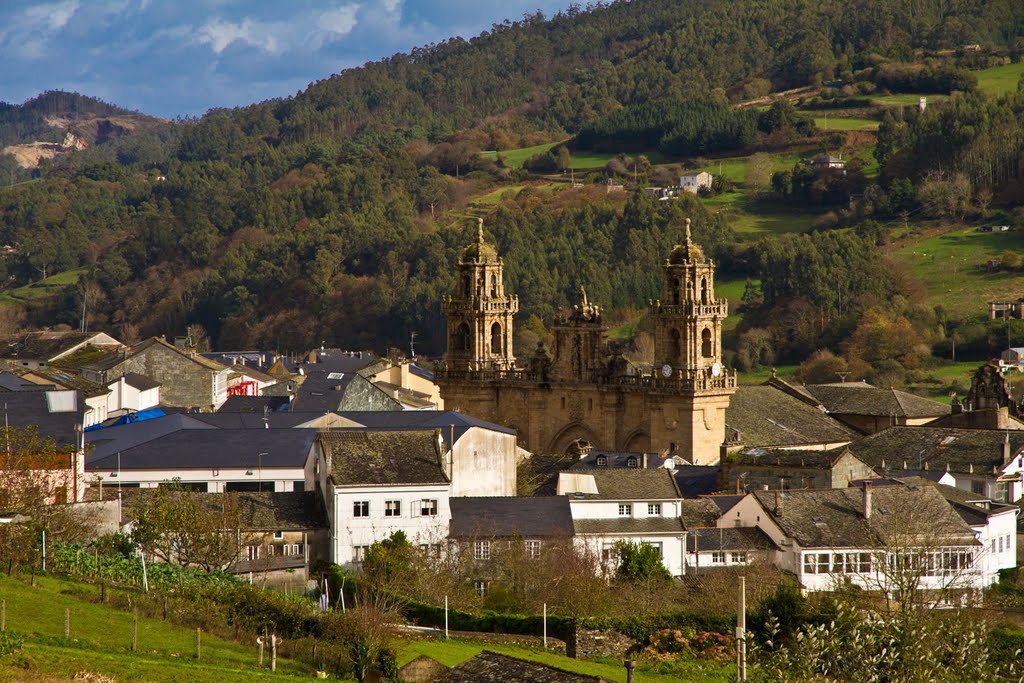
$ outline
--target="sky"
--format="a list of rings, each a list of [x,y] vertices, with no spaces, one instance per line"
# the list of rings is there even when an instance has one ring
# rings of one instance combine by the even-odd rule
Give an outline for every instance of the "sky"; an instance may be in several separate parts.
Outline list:
[[[345,69],[454,36],[471,38],[508,18],[514,20],[540,9],[547,17],[571,5],[571,0],[0,0],[0,101],[18,104],[46,90],[73,90],[124,107],[167,118],[200,115],[210,108],[240,106],[276,97],[289,97],[313,82]]]

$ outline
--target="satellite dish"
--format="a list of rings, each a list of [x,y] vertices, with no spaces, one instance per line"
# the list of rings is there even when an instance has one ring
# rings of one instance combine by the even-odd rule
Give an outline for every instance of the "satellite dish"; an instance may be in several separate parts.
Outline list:
[[[664,378],[668,378],[672,375],[672,367],[668,364],[662,365],[661,372]]]
[[[721,375],[722,371],[721,365],[716,361],[711,367],[711,372],[712,376],[717,377]]]

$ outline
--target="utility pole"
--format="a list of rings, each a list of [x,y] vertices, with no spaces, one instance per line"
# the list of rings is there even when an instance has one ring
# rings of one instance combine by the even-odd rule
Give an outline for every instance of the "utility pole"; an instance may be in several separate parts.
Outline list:
[[[746,647],[745,624],[745,577],[739,577],[739,599],[736,632],[737,654],[737,681],[747,681],[746,664]]]

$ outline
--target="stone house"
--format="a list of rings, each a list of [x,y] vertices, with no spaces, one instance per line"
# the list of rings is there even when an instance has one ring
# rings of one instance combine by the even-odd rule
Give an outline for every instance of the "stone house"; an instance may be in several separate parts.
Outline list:
[[[120,349],[125,347],[119,341],[103,332],[53,331],[44,330],[19,334],[0,341],[0,369],[35,369],[44,367],[85,349]]]
[[[681,191],[689,192],[695,194],[699,193],[702,190],[710,190],[713,182],[713,175],[705,171],[691,171],[682,174],[680,177],[679,187]]]
[[[780,379],[771,379],[770,383],[796,397],[824,410],[827,414],[862,434],[872,434],[896,425],[913,426],[926,424],[951,413],[951,406],[897,390],[877,388],[863,381],[808,385],[792,385]]]
[[[909,427],[897,426],[869,436],[850,444],[849,448],[854,455],[881,475],[888,476],[934,472],[949,472],[956,480],[956,486],[980,497],[1003,503],[1017,501],[1024,492],[1022,485],[1022,471],[1024,467],[1024,431],[1016,430],[945,428],[935,427]]]
[[[303,381],[299,384],[290,410],[297,412],[380,411],[402,411],[401,403],[355,372],[326,372],[317,370],[306,372]]]
[[[731,490],[734,486],[737,491],[806,489],[817,488],[846,488],[851,481],[874,477],[875,473],[871,467],[856,457],[847,446],[828,450],[808,450],[749,448],[726,456],[720,467],[721,477],[719,490]]]

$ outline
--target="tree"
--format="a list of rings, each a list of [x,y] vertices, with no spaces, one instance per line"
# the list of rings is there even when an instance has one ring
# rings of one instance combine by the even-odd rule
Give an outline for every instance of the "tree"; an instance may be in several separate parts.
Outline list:
[[[615,546],[618,559],[617,575],[627,581],[644,581],[648,580],[663,581],[671,581],[671,575],[662,562],[660,550],[657,546],[646,543],[637,543],[630,541],[618,541]]]
[[[211,504],[211,499],[205,494],[188,490],[177,481],[161,486],[138,502],[136,523],[132,536],[133,542],[145,551],[165,562],[177,563],[183,566],[198,566],[207,571],[226,568],[239,559],[241,548],[254,540],[254,534],[243,531],[238,495],[218,497],[216,507]]]
[[[843,376],[848,372],[848,366],[846,360],[826,349],[821,349],[816,351],[800,365],[797,371],[797,377],[803,382],[808,384],[831,383],[843,380]]]
[[[375,542],[368,548],[362,567],[365,576],[377,586],[402,586],[406,584],[413,570],[413,565],[415,558],[412,547],[404,531],[397,531],[384,540]]]
[[[759,194],[766,192],[771,185],[773,163],[770,156],[766,153],[761,152],[754,154],[749,157],[746,169],[746,186],[748,190],[754,193]]]

